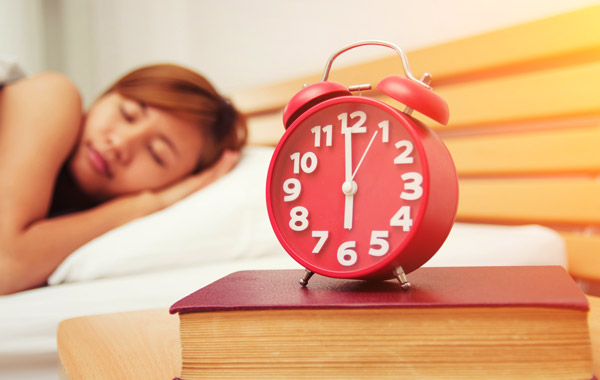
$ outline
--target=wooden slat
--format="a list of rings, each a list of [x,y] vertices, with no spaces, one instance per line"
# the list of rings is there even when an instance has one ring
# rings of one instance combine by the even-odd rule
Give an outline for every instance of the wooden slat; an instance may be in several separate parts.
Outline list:
[[[499,78],[474,83],[457,85],[441,88],[439,94],[448,102],[451,112],[451,126],[476,126],[484,124],[549,118],[599,113],[600,107],[600,61],[592,63]]]
[[[460,83],[439,88],[437,92],[447,101],[450,109],[450,128],[478,127],[503,123],[514,123],[535,120],[595,115],[600,114],[600,61],[508,76],[474,82]],[[405,107],[384,95],[380,94],[375,97],[400,109]],[[426,118],[418,117],[433,127],[440,127],[438,124]],[[270,114],[280,114],[279,108]],[[268,96],[257,93],[256,97]],[[271,92],[271,96],[280,97]],[[266,115],[256,115],[260,118]]]
[[[472,133],[457,137],[452,137],[452,129],[444,128],[437,131],[450,137],[445,140],[461,173],[467,175],[487,174],[500,175],[512,172],[520,175],[530,173],[559,173],[568,171],[581,172],[600,172],[600,154],[596,154],[595,148],[600,146],[600,107],[596,114],[581,118],[556,119],[555,121],[529,121],[520,125],[513,124],[494,126],[487,128],[497,127],[498,130],[506,129],[511,133],[493,134],[481,133],[479,137]],[[250,117],[248,121],[250,143],[254,145],[275,145],[285,130],[281,118],[281,110]],[[531,155],[531,144],[535,144],[535,155]],[[536,131],[519,132],[528,128]],[[549,128],[557,130],[545,130]]]
[[[437,86],[460,81],[478,80],[484,77],[492,77],[502,74],[534,70],[544,67],[597,60],[600,52],[600,5],[475,36],[413,51],[407,53],[413,74],[417,76],[426,71],[431,72],[434,78],[433,85],[439,90]],[[244,113],[251,114],[282,108],[293,95],[300,90],[304,83],[314,83],[320,80],[322,72],[313,74],[238,92],[231,95],[232,100]],[[370,83],[375,84],[385,76],[402,73],[398,57],[393,55],[345,67],[334,66],[330,79],[349,85],[359,83]],[[324,66],[328,57],[322,57]]]
[[[445,142],[451,153],[460,176],[520,176],[536,174],[587,174],[600,173],[600,123],[593,126],[552,130],[545,130],[523,133],[496,134],[447,138]]]
[[[275,111],[267,114],[253,116],[248,119],[248,143],[252,145],[276,145],[283,134],[285,130],[282,120],[282,112]]]
[[[597,60],[600,48],[600,5],[594,6],[555,16],[501,29],[422,49],[408,53],[411,64],[417,73],[428,71],[434,75],[433,84],[437,86],[450,82],[476,80],[505,73],[530,71],[558,64],[565,65],[571,62]]]
[[[521,179],[461,180],[459,186],[459,196],[458,219],[471,222],[525,224],[532,223],[561,226],[579,226],[600,225],[600,181],[595,179],[577,178],[568,179],[562,178],[550,179]]]
[[[478,127],[503,123],[511,123],[534,120],[597,114],[600,112],[600,61],[595,62],[495,78],[473,82],[459,83],[438,88],[435,91],[447,101],[450,111],[450,128]],[[403,106],[383,95],[374,96],[402,110]],[[433,127],[440,127],[436,122],[418,117]]]
[[[561,232],[561,235],[565,241],[568,255],[568,259],[569,273],[573,276],[579,279],[600,282],[600,235],[594,234],[589,235],[578,233]]]

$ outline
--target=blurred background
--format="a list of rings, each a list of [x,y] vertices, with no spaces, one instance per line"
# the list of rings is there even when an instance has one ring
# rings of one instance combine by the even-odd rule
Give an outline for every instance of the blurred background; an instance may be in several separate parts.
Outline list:
[[[423,0],[417,1],[395,0],[218,0],[0,0],[0,58],[17,60],[29,75],[46,70],[55,70],[65,73],[79,86],[87,106],[113,81],[133,68],[150,63],[169,62],[188,66],[204,74],[225,94],[299,75],[309,74],[322,70],[328,57],[335,51],[349,43],[364,39],[380,39],[392,41],[407,50],[414,49],[597,4],[599,0]],[[352,63],[388,52],[376,50],[353,54],[341,64]]]

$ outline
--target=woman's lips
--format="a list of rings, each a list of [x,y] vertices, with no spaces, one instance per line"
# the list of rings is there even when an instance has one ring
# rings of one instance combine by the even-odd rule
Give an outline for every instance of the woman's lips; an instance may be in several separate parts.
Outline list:
[[[88,153],[88,158],[95,169],[101,174],[108,178],[112,178],[113,174],[107,162],[100,152],[99,152],[90,144],[87,145],[88,149],[87,151]]]

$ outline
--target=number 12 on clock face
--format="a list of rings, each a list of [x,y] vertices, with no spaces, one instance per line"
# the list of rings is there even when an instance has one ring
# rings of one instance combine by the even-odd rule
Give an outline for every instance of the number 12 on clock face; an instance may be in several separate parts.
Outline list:
[[[300,118],[289,128],[276,149],[269,171],[267,198],[269,214],[277,236],[288,253],[307,268],[325,272],[336,277],[354,277],[394,259],[410,241],[411,236],[423,213],[422,207],[428,191],[427,165],[417,131],[407,122],[408,118],[390,107],[383,107],[367,99],[357,97],[358,101],[331,102]]]

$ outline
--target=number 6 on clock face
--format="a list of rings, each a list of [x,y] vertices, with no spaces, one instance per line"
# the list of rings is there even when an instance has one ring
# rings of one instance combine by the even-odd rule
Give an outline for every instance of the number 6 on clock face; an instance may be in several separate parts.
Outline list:
[[[311,271],[334,277],[376,279],[391,278],[395,267],[401,266],[408,272],[419,267],[431,257],[446,237],[455,215],[457,193],[456,174],[449,154],[439,139],[420,122],[376,100],[354,96],[343,96],[323,101],[298,117],[288,129],[275,150],[269,169],[267,183],[267,206],[270,220],[277,237],[287,252],[297,261]],[[430,170],[435,165],[445,165],[449,170]]]

